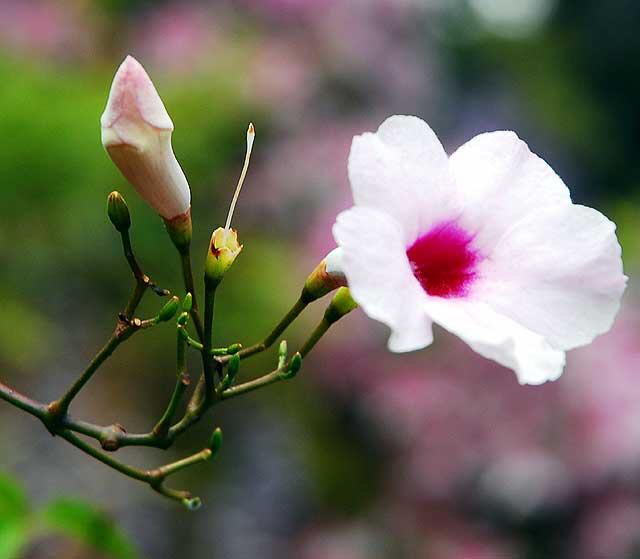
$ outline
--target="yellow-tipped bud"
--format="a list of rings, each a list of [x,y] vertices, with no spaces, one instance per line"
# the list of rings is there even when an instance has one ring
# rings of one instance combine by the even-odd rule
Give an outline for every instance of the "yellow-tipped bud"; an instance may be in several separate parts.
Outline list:
[[[131,226],[131,219],[128,207],[122,195],[118,191],[114,191],[109,194],[107,206],[108,217],[116,229],[118,231],[122,233],[127,231]]]
[[[211,239],[207,256],[205,263],[205,281],[209,287],[214,287],[218,285],[222,279],[224,275],[234,262],[236,258],[241,251],[243,246],[239,244],[237,236],[237,231],[233,229],[227,229],[220,227],[213,232]]]

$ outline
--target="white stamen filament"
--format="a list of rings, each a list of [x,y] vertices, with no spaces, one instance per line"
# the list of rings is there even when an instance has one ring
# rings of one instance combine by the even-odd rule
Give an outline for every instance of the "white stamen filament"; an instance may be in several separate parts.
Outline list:
[[[225,226],[225,231],[227,234],[230,228],[231,221],[240,191],[242,187],[248,168],[250,160],[253,144],[255,137],[255,129],[252,123],[250,123],[247,132],[247,142],[246,153],[243,167],[230,207]]]

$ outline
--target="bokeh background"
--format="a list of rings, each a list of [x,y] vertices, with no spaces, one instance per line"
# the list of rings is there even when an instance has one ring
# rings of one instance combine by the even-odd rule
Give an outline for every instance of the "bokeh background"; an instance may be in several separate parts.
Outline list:
[[[149,70],[175,123],[174,148],[192,186],[195,265],[199,276],[211,229],[223,223],[244,153],[245,129],[251,119],[258,129],[254,157],[234,221],[245,249],[220,290],[216,336],[219,344],[259,340],[293,302],[306,275],[333,245],[330,231],[336,212],[351,205],[345,167],[351,138],[396,113],[420,115],[432,125],[450,152],[478,132],[513,128],[567,181],[575,201],[597,207],[617,222],[630,284],[614,329],[588,347],[570,353],[567,371],[559,381],[539,387],[519,387],[514,374],[473,354],[465,345],[439,329],[433,348],[399,357],[385,351],[387,331],[357,311],[338,324],[308,359],[299,377],[225,404],[168,452],[125,449],[119,455],[135,464],[152,466],[197,450],[214,425],[224,428],[226,444],[219,458],[172,480],[203,497],[204,508],[192,514],[50,437],[36,420],[0,402],[0,469],[24,486],[33,511],[59,496],[87,500],[111,517],[141,557],[160,559],[176,557],[342,559],[623,559],[640,557],[640,308],[633,279],[640,254],[638,138],[640,134],[640,5],[632,0],[214,0],[161,2],[121,0],[0,0],[0,373],[2,380],[46,402],[58,396],[108,335],[132,285],[105,209],[106,194],[116,188],[124,193],[132,210],[134,246],[145,269],[163,287],[180,291],[178,260],[157,216],[138,199],[113,166],[100,145],[99,120],[115,68],[129,52]],[[148,431],[162,411],[173,385],[173,328],[167,327],[139,335],[121,349],[74,404],[73,414],[107,424],[119,421],[131,431]],[[110,557],[78,540],[35,529],[20,559]],[[322,303],[313,306],[287,335],[291,346],[300,342],[322,313]],[[268,369],[275,359],[272,353],[243,368],[245,378]],[[140,314],[153,315],[161,302],[149,296]]]

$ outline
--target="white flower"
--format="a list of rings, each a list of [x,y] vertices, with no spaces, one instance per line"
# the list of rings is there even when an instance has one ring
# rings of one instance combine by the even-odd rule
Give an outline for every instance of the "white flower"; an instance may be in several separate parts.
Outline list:
[[[172,150],[171,139],[173,124],[153,84],[143,67],[132,56],[127,56],[116,73],[110,90],[106,108],[101,118],[102,142],[110,156],[125,177],[145,200],[167,221],[186,215],[190,207],[190,189],[186,178]]]
[[[584,345],[611,328],[627,279],[622,272],[621,249],[615,235],[615,225],[596,210],[572,203],[565,183],[512,132],[495,132],[478,135],[448,157],[433,131],[418,117],[392,116],[376,132],[354,137],[349,160],[349,175],[355,206],[339,215],[332,231],[342,251],[342,265],[353,297],[369,316],[386,324],[392,329],[388,347],[395,352],[410,351],[427,346],[433,341],[432,326],[434,322],[457,335],[480,354],[514,370],[522,384],[538,384],[560,377],[565,363],[565,350]]]

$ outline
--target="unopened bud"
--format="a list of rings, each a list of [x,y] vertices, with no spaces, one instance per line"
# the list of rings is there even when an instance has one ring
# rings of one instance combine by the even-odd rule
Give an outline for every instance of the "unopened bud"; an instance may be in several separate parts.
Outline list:
[[[353,310],[358,307],[357,303],[353,300],[347,287],[340,287],[325,312],[324,317],[326,321],[330,324],[335,322]]]
[[[286,372],[285,378],[289,379],[295,377],[300,370],[302,365],[302,358],[301,354],[297,352],[292,358],[289,366]]]
[[[211,451],[214,456],[218,453],[221,448],[223,444],[223,435],[222,431],[219,427],[214,430],[211,436],[208,443],[208,447]]]
[[[342,248],[336,248],[327,255],[318,265],[308,277],[303,287],[302,296],[303,301],[309,303],[325,295],[339,287],[347,285],[345,276],[342,270]]]
[[[188,312],[184,312],[178,317],[177,322],[179,326],[184,326],[188,323],[189,316]]]
[[[229,362],[227,370],[229,375],[232,377],[236,376],[239,370],[241,361],[240,355],[236,352],[231,358]]]
[[[187,213],[190,207],[190,189],[186,178],[172,150],[171,139],[173,124],[151,80],[142,66],[132,56],[127,56],[115,74],[104,113],[101,118],[102,142],[109,155],[124,176],[134,187],[143,199],[150,205],[166,220],[172,220]]]
[[[184,498],[182,501],[183,505],[189,510],[191,511],[195,511],[201,508],[202,504],[202,503],[201,499],[197,497],[192,497],[194,498]]]
[[[233,229],[226,229],[220,227],[213,232],[210,243],[205,263],[205,281],[209,287],[214,287],[218,285],[241,251],[243,246],[238,243],[237,235],[237,231]]]
[[[279,346],[278,353],[278,369],[281,369],[284,365],[286,361],[288,353],[288,345],[286,340],[282,340]]]
[[[188,312],[190,312],[192,308],[193,300],[192,294],[190,292],[185,295],[185,296],[183,300],[182,307],[183,311]]]
[[[158,314],[156,318],[157,322],[166,322],[172,319],[176,314],[180,308],[181,305],[178,297],[174,296],[163,307]]]
[[[122,195],[116,191],[112,191],[108,197],[107,209],[108,217],[118,232],[125,232],[131,227],[131,219],[127,204]]]

